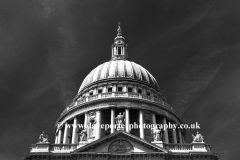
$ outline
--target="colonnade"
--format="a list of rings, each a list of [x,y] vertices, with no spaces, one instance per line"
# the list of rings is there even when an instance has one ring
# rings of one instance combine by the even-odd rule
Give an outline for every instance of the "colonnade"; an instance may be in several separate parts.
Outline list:
[[[79,124],[83,124],[85,130],[86,129],[87,131],[89,120],[90,118],[88,112],[81,116],[84,116],[84,122],[80,122],[79,118],[78,117],[74,117],[73,122],[73,124],[71,124],[65,123],[61,128],[57,130],[55,140],[55,144],[73,144],[78,143],[78,135],[79,131],[78,126]],[[98,110],[96,111],[95,112],[95,118],[94,136],[94,140],[100,139],[103,135],[100,134],[102,133],[101,128],[102,111]],[[139,110],[138,115],[139,119],[139,134],[140,138],[145,139],[144,124],[144,112],[143,110]],[[184,136],[182,135],[182,131],[179,129],[176,130],[172,129],[172,143],[184,143]],[[129,114],[130,110],[129,108],[125,108],[125,131],[129,133],[130,133],[131,129],[130,124],[130,118]],[[169,131],[170,130],[166,129],[162,131],[163,142],[168,143],[169,143]],[[115,126],[116,121],[115,119],[116,117],[115,108],[111,108],[111,126]],[[157,124],[156,115],[155,113],[151,113],[152,119],[152,124]],[[163,125],[168,123],[166,117],[162,116],[161,119]],[[110,132],[111,134],[115,132],[116,132],[116,128],[114,127],[110,127]]]

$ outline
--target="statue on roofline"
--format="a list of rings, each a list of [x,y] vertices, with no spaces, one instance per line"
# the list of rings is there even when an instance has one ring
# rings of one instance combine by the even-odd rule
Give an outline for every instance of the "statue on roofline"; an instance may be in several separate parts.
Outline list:
[[[38,139],[38,143],[49,143],[48,141],[48,137],[49,136],[45,135],[44,130],[40,135]]]
[[[197,131],[197,132],[196,136],[192,135],[193,137],[193,142],[203,142],[203,140],[204,140],[202,135]]]

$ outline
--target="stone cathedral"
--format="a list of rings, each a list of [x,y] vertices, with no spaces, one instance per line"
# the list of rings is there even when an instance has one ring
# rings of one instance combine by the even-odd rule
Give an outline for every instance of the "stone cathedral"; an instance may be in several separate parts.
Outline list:
[[[177,112],[167,103],[165,98],[160,91],[159,86],[155,78],[144,68],[140,65],[128,59],[127,45],[122,34],[122,30],[119,23],[116,36],[112,45],[111,52],[111,60],[98,66],[89,73],[83,81],[78,92],[70,105],[66,107],[57,120],[55,127],[55,143],[49,143],[47,135],[44,132],[40,135],[37,143],[32,145],[29,153],[22,159],[27,160],[118,160],[189,160],[218,160],[218,156],[211,151],[211,146],[205,143],[201,134],[196,131],[196,136],[193,135],[193,141],[189,143],[185,143],[186,129],[181,127],[182,121]],[[175,129],[161,127],[169,124],[175,124]]]

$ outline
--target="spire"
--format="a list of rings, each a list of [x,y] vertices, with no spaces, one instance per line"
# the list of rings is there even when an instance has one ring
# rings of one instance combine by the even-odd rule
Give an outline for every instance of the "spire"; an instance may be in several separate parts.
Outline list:
[[[119,21],[118,23],[117,36],[115,37],[114,42],[112,46],[112,59],[126,59],[128,58],[127,51],[127,45],[125,43],[125,39],[122,35],[121,23]]]
[[[119,22],[118,23],[118,27],[117,32],[118,32],[117,36],[122,36],[122,30],[120,25],[122,24]]]

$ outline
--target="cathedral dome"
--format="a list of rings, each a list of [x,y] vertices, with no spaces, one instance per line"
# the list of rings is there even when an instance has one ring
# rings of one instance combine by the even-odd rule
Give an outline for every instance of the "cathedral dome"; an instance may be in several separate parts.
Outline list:
[[[84,80],[81,85],[79,91],[80,92],[86,87],[93,83],[103,80],[112,79],[110,80],[120,79],[118,78],[129,80],[134,80],[139,81],[148,85],[159,91],[159,86],[157,82],[153,76],[144,68],[140,65],[128,60],[124,59],[111,59],[113,60],[104,63],[98,66],[89,73]]]

